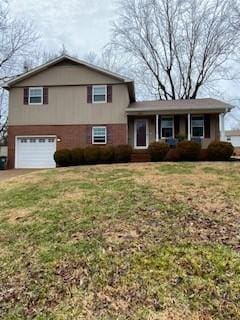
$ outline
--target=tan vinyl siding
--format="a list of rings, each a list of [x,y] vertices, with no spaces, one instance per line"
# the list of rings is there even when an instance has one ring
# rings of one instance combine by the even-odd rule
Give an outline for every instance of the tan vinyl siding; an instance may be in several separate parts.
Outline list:
[[[9,110],[9,125],[45,125],[78,124],[98,124],[127,123],[127,118],[125,111],[129,104],[129,98],[127,86],[124,84],[113,85],[113,103],[93,104],[87,104],[87,86],[49,87],[49,103],[46,105],[40,105],[32,106],[23,104],[23,88],[12,88],[10,93]],[[46,85],[46,81],[40,84]]]
[[[14,87],[10,89],[9,106],[9,125],[41,125],[84,124],[102,124],[127,123],[127,117],[125,111],[130,102],[127,84],[111,76],[106,75],[98,71],[93,70],[84,66],[68,62],[62,62],[57,65],[44,70],[39,73],[17,83]],[[87,104],[87,85],[94,85],[97,84],[113,84],[113,99],[112,103],[96,104]],[[48,87],[48,104],[44,105],[23,105],[23,87],[33,87],[31,86]]]
[[[37,86],[68,85],[93,84],[117,83],[120,81],[116,79],[109,76],[104,75],[101,73],[90,69],[84,66],[72,65],[71,63],[66,65],[58,65],[54,66],[35,75],[18,83],[16,86]]]

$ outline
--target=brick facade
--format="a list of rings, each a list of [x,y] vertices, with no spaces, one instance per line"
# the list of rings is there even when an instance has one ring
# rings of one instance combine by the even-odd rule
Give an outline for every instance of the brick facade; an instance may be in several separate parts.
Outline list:
[[[9,126],[8,131],[8,150],[9,168],[14,168],[15,158],[15,136],[47,135],[55,135],[62,140],[57,142],[57,150],[67,148],[71,149],[78,147],[83,147],[88,145],[91,143],[89,139],[89,130],[96,125],[92,124],[93,125],[45,125],[23,126]],[[109,125],[102,124],[102,126],[106,126],[110,133],[110,137],[108,137],[108,144],[117,145],[122,144],[126,144],[128,140],[127,133],[127,124],[107,124]]]

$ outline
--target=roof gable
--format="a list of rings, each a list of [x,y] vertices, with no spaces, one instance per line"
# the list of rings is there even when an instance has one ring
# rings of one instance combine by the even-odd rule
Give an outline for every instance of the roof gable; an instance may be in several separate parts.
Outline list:
[[[82,60],[66,55],[63,55],[50,61],[44,64],[29,71],[18,76],[14,79],[5,84],[4,88],[8,90],[14,86],[18,86],[22,82],[24,85],[28,86],[30,82],[27,81],[27,79],[34,79],[38,75],[39,75],[45,71],[53,69],[54,67],[67,65],[78,66],[89,70],[93,73],[101,75],[106,82],[106,79],[110,79],[109,81],[111,84],[111,78],[113,83],[126,83],[128,87],[130,98],[131,101],[135,101],[134,81],[130,79],[116,73],[107,70],[97,66],[95,66]],[[96,83],[91,83],[96,84],[101,81],[99,79]],[[35,85],[42,85],[39,83]],[[32,85],[35,86],[34,82]],[[69,84],[71,85],[71,81]],[[24,83],[25,80],[25,84]]]
[[[50,61],[44,64],[29,71],[18,76],[14,79],[8,82],[5,86],[5,88],[10,87],[25,79],[29,78],[47,69],[62,63],[65,61],[68,61],[76,65],[81,65],[98,72],[123,82],[130,82],[134,81],[130,79],[116,73],[107,70],[97,66],[95,66],[82,60],[66,55],[63,55]]]

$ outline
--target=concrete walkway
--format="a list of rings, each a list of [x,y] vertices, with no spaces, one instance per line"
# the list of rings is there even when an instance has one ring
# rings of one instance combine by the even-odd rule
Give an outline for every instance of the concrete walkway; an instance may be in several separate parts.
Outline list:
[[[4,180],[23,175],[34,171],[35,170],[27,169],[14,169],[10,170],[0,170],[0,182]]]

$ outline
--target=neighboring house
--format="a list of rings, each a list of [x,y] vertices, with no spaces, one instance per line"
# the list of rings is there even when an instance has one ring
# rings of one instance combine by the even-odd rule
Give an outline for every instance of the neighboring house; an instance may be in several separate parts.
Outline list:
[[[227,142],[231,142],[234,147],[235,151],[235,152],[239,157],[240,153],[240,130],[229,130],[225,132],[225,139]]]
[[[89,145],[115,145],[128,143],[136,149],[146,149],[150,142],[168,139],[172,140],[180,135],[188,140],[199,139],[205,148],[211,140],[220,139],[219,123],[221,122],[221,135],[224,136],[224,114],[230,110],[231,106],[223,102],[212,99],[136,102],[133,81],[114,73],[105,70],[74,58],[64,55],[17,77],[4,86],[9,92],[8,155],[10,168],[50,168],[56,166],[52,156],[56,149],[83,147]]]

